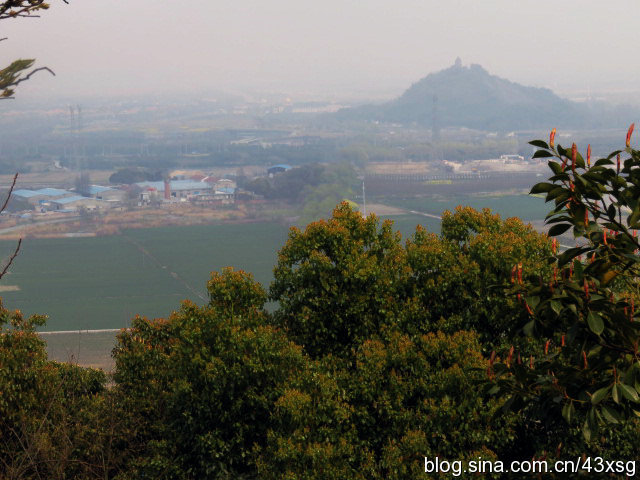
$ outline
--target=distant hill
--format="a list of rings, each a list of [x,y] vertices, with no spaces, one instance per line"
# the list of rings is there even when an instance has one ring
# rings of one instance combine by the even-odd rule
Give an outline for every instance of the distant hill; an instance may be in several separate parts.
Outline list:
[[[479,65],[463,66],[458,58],[452,67],[429,75],[414,84],[397,99],[382,105],[369,105],[340,111],[339,115],[346,119],[375,120],[405,124],[414,123],[431,127],[435,120],[437,127],[464,127],[482,130],[520,130],[556,127],[574,128],[624,125],[636,113],[602,105],[590,105],[574,102],[561,98],[548,89],[529,87],[492,75]]]

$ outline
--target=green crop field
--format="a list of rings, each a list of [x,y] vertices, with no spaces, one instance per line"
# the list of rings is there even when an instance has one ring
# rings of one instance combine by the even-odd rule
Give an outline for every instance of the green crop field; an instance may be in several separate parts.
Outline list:
[[[179,307],[180,301],[187,298],[201,304],[206,296],[206,283],[211,272],[226,266],[233,266],[251,271],[259,281],[268,284],[278,251],[286,240],[287,228],[274,223],[197,226],[130,230],[121,235],[89,238],[25,239],[21,252],[0,285],[5,289],[18,287],[19,291],[5,291],[0,293],[7,308],[22,310],[25,314],[42,313],[50,316],[44,331],[120,328],[128,325],[132,317],[137,314],[153,317],[165,316]],[[2,241],[0,245],[0,254],[6,257],[14,246],[14,242]]]
[[[405,198],[389,197],[378,199],[378,202],[406,209],[419,211],[432,214],[439,215],[445,210],[453,210],[457,205],[470,206],[476,209],[489,208],[495,213],[499,214],[504,218],[517,216],[526,221],[543,220],[551,207],[545,204],[544,199],[524,194],[506,194],[504,195],[468,195],[416,197]]]

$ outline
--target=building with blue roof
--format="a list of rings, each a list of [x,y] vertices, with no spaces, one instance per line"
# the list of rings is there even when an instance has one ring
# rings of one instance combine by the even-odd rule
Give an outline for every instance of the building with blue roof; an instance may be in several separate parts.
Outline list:
[[[116,204],[125,200],[126,196],[126,191],[110,187],[97,185],[90,185],[85,193],[86,195],[96,199],[103,200]]]
[[[267,168],[267,174],[270,176],[290,170],[290,169],[294,167],[286,164],[277,164]]]
[[[12,195],[20,198],[27,199],[38,195],[38,193],[34,191],[25,189],[21,189],[17,190],[13,190]]]
[[[87,188],[87,192],[90,196],[94,196],[101,193],[112,190],[114,188],[110,187],[95,185],[91,185]]]
[[[76,195],[75,194],[66,190],[51,188],[43,188],[38,190],[20,189],[12,191],[12,196],[25,200],[31,205],[37,207],[53,200],[68,197]]]
[[[55,198],[60,197],[71,196],[75,195],[75,193],[65,190],[54,188],[43,188],[35,191],[37,194],[49,197]]]

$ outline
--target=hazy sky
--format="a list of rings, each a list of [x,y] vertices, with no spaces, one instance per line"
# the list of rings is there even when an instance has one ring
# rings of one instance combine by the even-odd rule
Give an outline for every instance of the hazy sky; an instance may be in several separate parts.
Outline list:
[[[20,95],[40,96],[150,93],[214,89],[234,91],[253,90],[334,93],[340,99],[354,92],[378,94],[399,92],[430,72],[447,67],[460,55],[464,64],[479,63],[493,73],[518,82],[561,90],[614,88],[634,89],[640,72],[637,54],[640,43],[640,3],[636,0],[614,0],[607,2],[591,0],[359,0],[71,0],[69,5],[52,0],[52,7],[39,18],[7,20],[0,23],[0,37],[10,37],[0,45],[4,64],[17,57],[37,57],[39,65],[47,65],[57,72],[56,79],[43,74],[21,89]]]

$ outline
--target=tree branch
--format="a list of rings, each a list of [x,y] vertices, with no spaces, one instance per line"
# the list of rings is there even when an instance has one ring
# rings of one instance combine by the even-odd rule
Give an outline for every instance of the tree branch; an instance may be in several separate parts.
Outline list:
[[[5,275],[11,265],[18,254],[21,246],[22,238],[20,238],[14,251],[5,265],[3,269],[0,273],[0,280]]]
[[[16,183],[18,177],[18,173],[17,172],[14,176],[12,183],[10,187],[3,205],[2,204],[2,208],[0,208],[0,212],[4,211],[8,204]]]
[[[9,86],[16,86],[25,81],[29,79],[30,79],[31,76],[40,71],[47,71],[53,75],[54,76],[56,75],[55,74],[50,68],[46,67],[38,67],[30,72],[25,76],[16,80],[16,81],[8,85]]]

